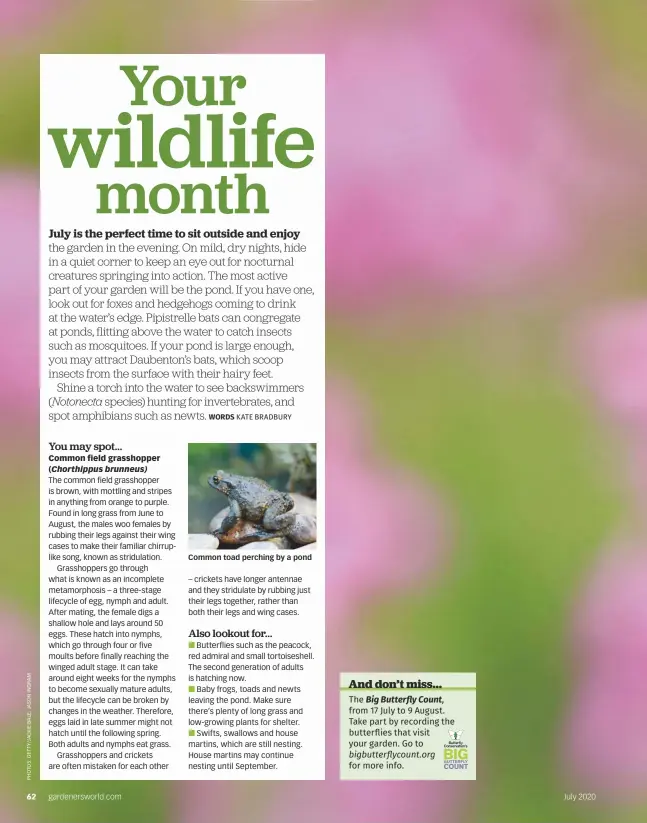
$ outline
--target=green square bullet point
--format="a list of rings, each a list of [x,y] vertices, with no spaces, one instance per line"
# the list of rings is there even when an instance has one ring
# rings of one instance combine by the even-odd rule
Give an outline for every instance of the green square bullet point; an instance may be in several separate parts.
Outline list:
[[[195,649],[195,642],[189,642],[189,648],[193,649],[194,647]]]
[[[193,737],[194,735],[195,737],[195,729],[189,729],[189,736]]]
[[[195,686],[189,686],[188,690],[192,693],[195,692]]]

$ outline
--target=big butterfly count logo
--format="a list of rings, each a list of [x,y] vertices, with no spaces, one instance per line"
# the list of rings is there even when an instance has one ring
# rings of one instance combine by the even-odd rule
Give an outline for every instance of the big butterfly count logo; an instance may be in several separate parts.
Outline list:
[[[468,750],[467,745],[462,741],[463,730],[452,730],[449,735],[449,742],[444,745],[444,769],[467,769],[468,763]]]

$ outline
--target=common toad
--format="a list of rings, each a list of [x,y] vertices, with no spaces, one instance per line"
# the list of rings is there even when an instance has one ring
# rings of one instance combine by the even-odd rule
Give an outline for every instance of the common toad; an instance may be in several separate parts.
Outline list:
[[[224,471],[219,471],[208,480],[209,485],[229,498],[229,511],[219,528],[214,534],[219,537],[228,533],[242,521],[256,524],[276,536],[287,534],[295,522],[295,516],[289,512],[294,508],[294,500],[289,494],[276,491],[263,480],[231,474]]]

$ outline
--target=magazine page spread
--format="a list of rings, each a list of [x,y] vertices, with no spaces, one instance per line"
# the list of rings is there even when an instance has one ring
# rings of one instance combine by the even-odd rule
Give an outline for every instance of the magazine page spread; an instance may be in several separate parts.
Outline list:
[[[275,0],[208,2],[0,0],[0,330],[0,493],[4,558],[0,586],[0,823],[647,823],[647,321],[645,152],[647,3],[480,0],[369,3]]]
[[[41,57],[41,515],[40,778],[51,780],[315,780],[324,779],[324,593],[324,57],[316,55],[67,55]]]

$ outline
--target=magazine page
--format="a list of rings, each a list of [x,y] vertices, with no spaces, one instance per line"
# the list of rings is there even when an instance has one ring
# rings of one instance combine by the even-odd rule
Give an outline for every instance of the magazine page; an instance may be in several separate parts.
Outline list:
[[[41,62],[41,779],[314,780],[324,778],[324,474],[324,60],[319,56],[135,55],[45,55]]]

